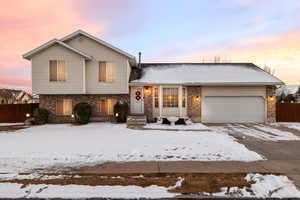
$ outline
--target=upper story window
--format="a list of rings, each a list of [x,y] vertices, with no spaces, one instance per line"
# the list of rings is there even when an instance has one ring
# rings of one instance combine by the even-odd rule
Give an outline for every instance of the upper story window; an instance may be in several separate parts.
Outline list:
[[[178,107],[178,88],[163,88],[163,107]]]
[[[109,63],[105,62],[99,62],[99,82],[104,82],[111,83],[115,81],[115,70],[113,65]]]
[[[49,61],[50,71],[50,78],[49,76],[50,81],[66,81],[66,65],[64,60],[51,60]]]

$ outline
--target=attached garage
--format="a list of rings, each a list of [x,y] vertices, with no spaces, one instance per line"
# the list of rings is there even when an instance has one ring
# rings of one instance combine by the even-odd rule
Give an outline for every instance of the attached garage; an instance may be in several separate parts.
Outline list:
[[[241,96],[231,97],[212,97],[206,96],[203,101],[203,122],[210,123],[235,123],[233,122],[240,123],[263,123],[265,118],[265,110],[264,99],[261,97],[245,97]]]
[[[265,103],[266,87],[203,87],[202,104],[202,122],[207,123],[265,123],[265,115],[266,111],[265,107]]]

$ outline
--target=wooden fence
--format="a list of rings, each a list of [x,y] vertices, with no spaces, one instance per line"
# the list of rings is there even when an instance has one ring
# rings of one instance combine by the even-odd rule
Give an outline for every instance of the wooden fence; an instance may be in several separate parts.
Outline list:
[[[277,122],[300,122],[300,103],[280,103],[276,104],[276,118]]]
[[[1,104],[0,107],[0,123],[8,123],[23,122],[25,121],[27,117],[26,116],[27,113],[31,115],[29,116],[32,116],[35,109],[39,107],[39,104]]]

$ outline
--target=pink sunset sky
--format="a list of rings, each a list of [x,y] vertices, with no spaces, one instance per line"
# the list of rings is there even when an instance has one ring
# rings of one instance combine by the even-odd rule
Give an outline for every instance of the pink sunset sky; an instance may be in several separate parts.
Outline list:
[[[287,84],[300,85],[300,0],[294,0],[283,1],[279,0],[205,0],[201,1],[195,0],[186,1],[178,0],[112,0],[108,1],[102,0],[62,0],[58,1],[50,0],[12,0],[2,2],[0,10],[0,43],[1,47],[0,56],[0,87],[31,90],[31,75],[30,62],[22,58],[22,54],[54,38],[60,38],[79,29],[84,30],[134,55],[141,51],[145,62],[200,62],[204,59],[210,59],[216,56],[235,62],[252,62],[260,66],[266,65],[276,70],[275,74]]]

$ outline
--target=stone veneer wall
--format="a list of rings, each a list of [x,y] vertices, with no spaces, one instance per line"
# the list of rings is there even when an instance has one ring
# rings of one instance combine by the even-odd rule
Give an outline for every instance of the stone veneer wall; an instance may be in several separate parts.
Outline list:
[[[149,122],[154,122],[153,111],[153,100],[154,88],[152,87],[148,87],[147,93],[146,91],[146,87],[144,87],[144,114],[146,115],[148,123]]]
[[[201,95],[201,86],[188,86],[187,89],[187,113],[188,117],[190,117],[193,122],[201,122],[201,100],[202,102]],[[195,97],[198,96],[200,97],[200,101],[198,102],[195,101]]]
[[[119,101],[121,100],[127,102],[128,104],[130,103],[130,99],[128,94],[109,94],[101,95],[103,94],[92,95],[86,94],[88,95],[40,95],[39,98],[39,107],[44,108],[50,111],[49,122],[52,123],[61,123],[70,122],[73,120],[70,116],[66,116],[56,115],[56,104],[57,100],[66,98],[68,99],[72,99],[73,107],[78,103],[83,102],[89,103],[92,107],[92,117],[91,121],[111,121],[113,118],[113,116],[107,115],[102,115],[99,111],[99,100],[107,98],[117,99]]]
[[[267,121],[265,122],[270,123],[276,122],[276,87],[274,86],[267,86],[266,89],[267,108]],[[268,97],[273,96],[273,100],[268,99],[270,98]]]

